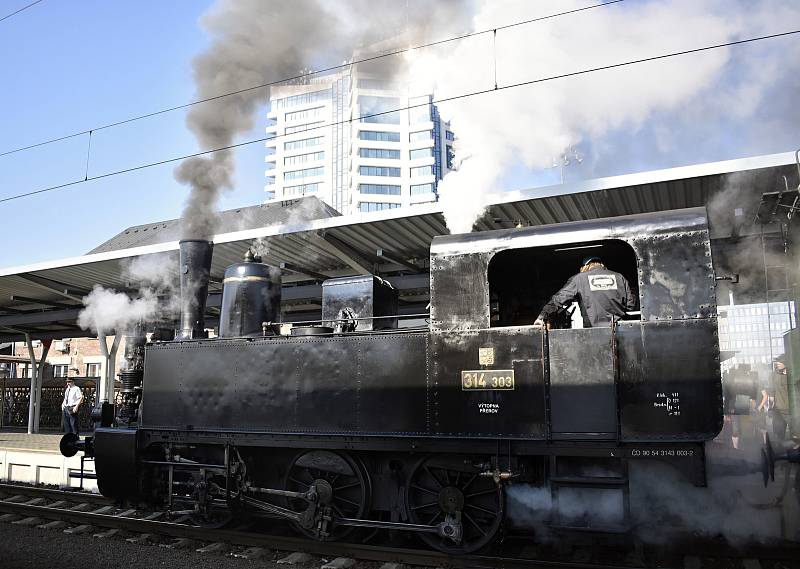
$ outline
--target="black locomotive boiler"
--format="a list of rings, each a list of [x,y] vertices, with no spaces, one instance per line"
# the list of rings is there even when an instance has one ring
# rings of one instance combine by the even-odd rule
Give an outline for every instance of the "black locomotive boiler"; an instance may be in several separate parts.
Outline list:
[[[182,327],[174,341],[129,342],[126,400],[113,421],[107,414],[87,441],[65,440],[66,453],[81,448],[94,457],[100,492],[120,500],[148,501],[212,524],[246,513],[284,519],[311,538],[340,540],[359,527],[414,531],[435,549],[456,553],[475,551],[493,541],[504,519],[506,485],[523,483],[555,494],[570,484],[619,492],[627,508],[626,468],[629,461],[652,459],[670,462],[697,486],[705,485],[704,442],[718,435],[723,419],[714,276],[705,210],[691,209],[574,223],[436,237],[430,248],[430,317],[424,327],[397,327],[397,293],[385,280],[367,274],[324,282],[322,320],[316,326],[279,326],[280,273],[250,257],[226,270],[218,338],[203,338],[203,313],[212,244],[200,241],[181,242]],[[578,267],[586,252],[600,256],[608,266],[626,276],[638,298],[639,309],[610,327],[574,329],[569,327],[538,328],[531,326],[542,306]],[[552,525],[569,525],[555,508],[546,516]]]

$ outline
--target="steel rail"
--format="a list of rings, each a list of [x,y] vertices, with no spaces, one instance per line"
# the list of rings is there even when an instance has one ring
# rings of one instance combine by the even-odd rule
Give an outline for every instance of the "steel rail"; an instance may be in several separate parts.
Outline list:
[[[250,531],[213,529],[178,523],[87,511],[79,511],[9,501],[0,499],[0,512],[94,526],[98,528],[116,529],[141,534],[152,534],[164,537],[188,539],[199,542],[222,542],[232,546],[255,547],[281,551],[300,551],[319,556],[338,556],[355,558],[362,561],[399,562],[409,565],[487,569],[501,567],[512,569],[640,569],[646,565],[637,565],[512,557],[508,554],[496,555],[450,555],[437,551],[343,542],[324,542],[298,537],[278,536]],[[707,546],[698,549],[687,547],[683,553],[722,559],[783,559],[796,558],[797,549],[793,548],[787,551],[761,550],[733,552],[727,547],[721,549]],[[74,501],[84,501],[85,494],[37,488],[42,496],[68,498]],[[19,487],[0,483],[0,490]],[[663,562],[662,567],[669,567],[669,561]]]
[[[0,493],[37,497],[50,498],[54,500],[64,500],[80,502],[84,502],[101,505],[110,505],[114,503],[112,500],[99,494],[62,490],[33,486],[29,486],[6,483],[0,483]]]
[[[321,542],[300,538],[296,538],[233,530],[210,529],[178,523],[64,509],[0,500],[0,512],[16,514],[25,517],[59,520],[77,524],[84,524],[102,528],[117,529],[142,534],[146,533],[169,537],[189,539],[200,542],[223,542],[231,545],[289,551],[301,551],[311,554],[325,556],[335,555],[356,558],[363,561],[401,561],[406,564],[432,566],[444,566],[458,568],[491,568],[502,567],[523,569],[529,568],[580,569],[635,569],[636,566],[564,561],[558,561],[475,555],[452,556],[441,552],[341,542]]]

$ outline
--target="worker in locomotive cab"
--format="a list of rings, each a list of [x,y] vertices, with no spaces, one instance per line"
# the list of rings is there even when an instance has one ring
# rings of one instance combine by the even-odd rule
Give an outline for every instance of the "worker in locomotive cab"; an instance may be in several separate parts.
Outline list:
[[[628,283],[623,275],[606,268],[599,257],[591,256],[584,259],[579,273],[571,277],[563,287],[544,306],[534,324],[536,326],[544,326],[546,321],[566,304],[577,301],[581,311],[584,327],[610,326],[613,320],[623,317],[627,310],[634,310],[636,303]]]

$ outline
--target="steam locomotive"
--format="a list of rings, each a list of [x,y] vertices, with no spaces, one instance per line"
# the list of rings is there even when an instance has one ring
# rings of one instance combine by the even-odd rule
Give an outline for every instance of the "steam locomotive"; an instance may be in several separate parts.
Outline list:
[[[699,208],[573,223],[436,237],[430,255],[430,312],[423,326],[399,326],[397,290],[372,274],[324,281],[321,322],[304,326],[280,325],[280,272],[250,256],[226,269],[218,338],[205,338],[203,316],[212,251],[210,241],[180,242],[182,309],[180,330],[175,340],[146,342],[142,329],[127,340],[121,407],[99,414],[94,434],[82,441],[66,434],[61,450],[94,456],[100,493],[120,500],[155,503],[213,526],[244,514],[283,519],[311,538],[333,540],[367,528],[414,532],[435,549],[451,553],[473,552],[494,541],[504,521],[506,486],[524,483],[552,494],[554,506],[547,519],[552,526],[569,525],[556,509],[558,493],[569,487],[617,491],[627,509],[627,467],[631,460],[668,461],[696,486],[706,485],[704,443],[721,431],[723,416],[714,276],[706,214]],[[577,269],[588,252],[630,281],[640,308],[608,328],[532,327],[541,307]]]

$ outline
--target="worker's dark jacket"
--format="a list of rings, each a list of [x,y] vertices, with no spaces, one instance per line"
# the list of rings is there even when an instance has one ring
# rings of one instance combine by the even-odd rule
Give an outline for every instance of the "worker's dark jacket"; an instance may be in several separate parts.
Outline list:
[[[571,277],[560,291],[556,293],[544,307],[541,312],[539,318],[545,320],[567,303],[577,300],[583,317],[584,327],[609,326],[613,317],[622,317],[626,310],[633,310],[636,304],[627,281],[621,274],[601,267],[595,267],[583,273],[579,273]]]

